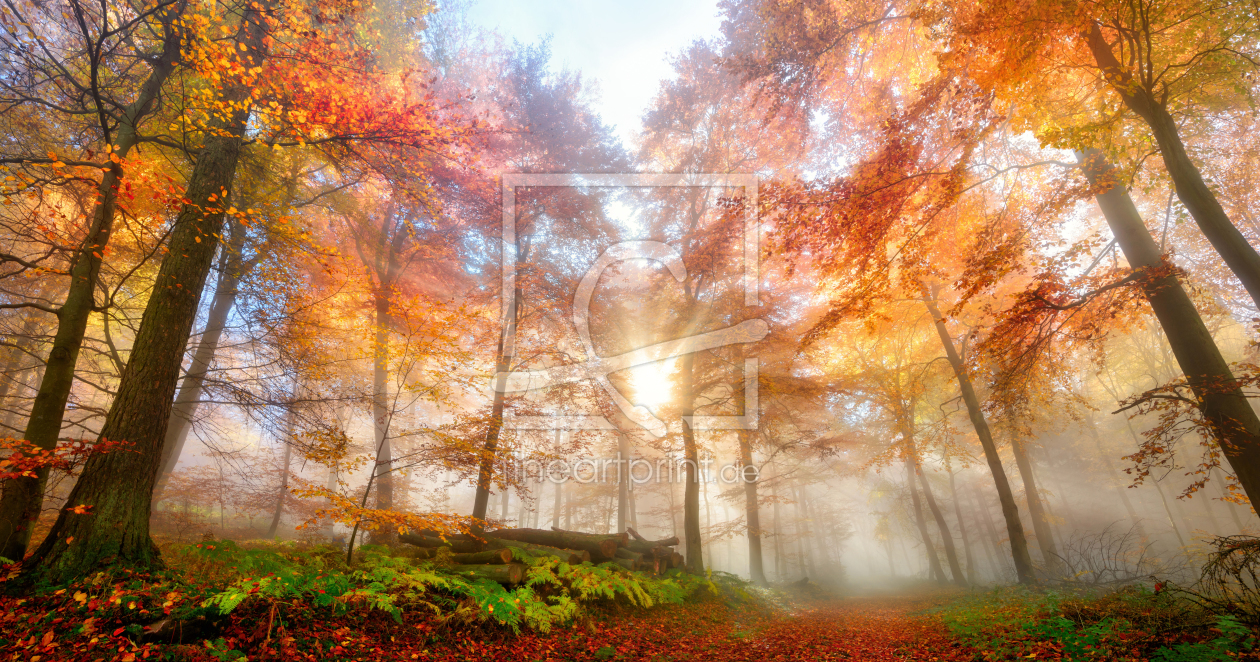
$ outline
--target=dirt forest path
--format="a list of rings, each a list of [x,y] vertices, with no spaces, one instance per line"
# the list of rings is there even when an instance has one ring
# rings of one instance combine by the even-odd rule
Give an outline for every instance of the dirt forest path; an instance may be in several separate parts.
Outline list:
[[[773,615],[757,615],[718,604],[696,604],[609,619],[583,628],[560,629],[547,634],[523,634],[518,637],[446,640],[420,651],[419,659],[454,660],[512,660],[557,662],[567,660],[641,660],[655,662],[678,662],[694,660],[729,661],[847,660],[858,661],[946,661],[975,659],[973,651],[955,641],[935,617],[921,613],[935,602],[921,596],[883,596],[828,599],[801,604],[786,612]]]

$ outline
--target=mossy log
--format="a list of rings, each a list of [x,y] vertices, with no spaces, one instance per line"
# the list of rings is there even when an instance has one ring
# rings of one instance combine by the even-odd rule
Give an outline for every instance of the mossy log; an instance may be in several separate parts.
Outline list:
[[[585,550],[564,549],[541,545],[536,545],[515,541],[508,541],[492,538],[491,542],[508,546],[518,547],[534,555],[546,555],[553,556],[574,565],[591,561],[591,553]]]
[[[561,549],[584,550],[590,553],[592,562],[602,562],[615,558],[617,548],[626,544],[625,534],[589,534],[565,531],[549,531],[538,529],[521,528],[500,530],[487,533],[492,537],[504,540],[511,540]]]
[[[451,558],[454,563],[463,565],[482,564],[507,564],[512,562],[512,554],[510,550],[506,548],[492,549],[480,552],[468,553],[459,553],[453,554]]]
[[[435,548],[445,546],[451,547],[454,553],[473,553],[483,551],[487,545],[471,540],[443,539],[411,533],[405,533],[398,536],[399,541],[408,544],[426,548]]]
[[[592,561],[592,554],[585,549],[568,549],[545,545],[533,544],[519,540],[488,537],[484,543],[465,538],[450,537],[446,540],[429,536],[412,533],[399,534],[399,541],[419,548],[431,550],[444,546],[450,547],[455,554],[457,561],[463,563],[479,563],[483,561],[459,561],[458,557],[463,554],[474,554],[489,551],[503,551],[510,546],[519,547],[534,555],[551,555],[573,564]],[[425,556],[422,551],[413,556],[417,558],[432,558],[432,550]],[[509,558],[502,563],[511,562]]]
[[[527,566],[515,563],[507,564],[485,565],[455,565],[448,570],[466,580],[474,580],[485,579],[508,585],[514,585],[523,583]]]
[[[614,558],[606,562],[615,564],[632,571],[637,569],[638,565],[635,560],[627,558]]]
[[[431,559],[435,557],[436,553],[436,549],[423,547],[411,546],[399,547],[393,555],[411,559]]]
[[[645,556],[643,553],[633,551],[627,548],[618,548],[615,553],[616,558],[625,559],[629,559],[633,561],[637,564],[642,562]]]

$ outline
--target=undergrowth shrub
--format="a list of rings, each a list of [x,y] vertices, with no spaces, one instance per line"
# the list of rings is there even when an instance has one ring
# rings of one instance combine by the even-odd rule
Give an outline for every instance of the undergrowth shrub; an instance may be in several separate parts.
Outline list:
[[[1049,655],[1073,662],[1092,660],[1146,659],[1162,662],[1208,662],[1237,659],[1255,649],[1256,638],[1252,630],[1231,616],[1207,612],[1175,592],[1150,588],[1143,585],[1130,585],[1111,592],[1078,591],[1074,592],[1040,591],[1020,587],[1002,588],[965,596],[936,611],[953,634],[978,650],[986,661],[1040,658]]]
[[[449,573],[443,565],[392,556],[387,548],[368,545],[360,549],[360,561],[352,567],[346,566],[341,555],[331,548],[275,545],[247,550],[229,541],[210,541],[185,548],[177,555],[184,572],[217,579],[223,587],[204,598],[198,607],[223,616],[250,600],[274,604],[302,601],[339,615],[355,609],[384,612],[400,623],[405,609],[420,609],[442,619],[461,619],[493,622],[517,632],[526,627],[544,633],[579,616],[593,606],[622,604],[637,608],[680,603],[689,598],[723,595],[723,584],[729,593],[740,589],[728,578],[699,577],[675,571],[661,577],[628,571],[614,564],[570,564],[550,556],[534,556],[519,548],[512,548],[514,559],[529,565],[524,584],[510,589],[487,579],[472,580]]]
[[[1240,622],[1260,627],[1260,538],[1246,535],[1217,537],[1210,544],[1214,547],[1202,569],[1200,579],[1193,588],[1179,589],[1190,599],[1213,611],[1229,614]]]

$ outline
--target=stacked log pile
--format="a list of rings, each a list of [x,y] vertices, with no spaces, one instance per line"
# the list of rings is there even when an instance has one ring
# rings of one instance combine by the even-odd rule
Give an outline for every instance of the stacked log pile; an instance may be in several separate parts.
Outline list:
[[[571,564],[590,563],[614,563],[626,569],[660,573],[683,564],[683,556],[673,549],[679,542],[676,537],[655,541],[647,540],[632,529],[620,534],[594,534],[563,530],[554,527],[550,530],[526,528],[504,529],[486,532],[482,540],[466,534],[442,537],[435,532],[429,531],[401,534],[398,540],[416,547],[415,554],[418,558],[437,558],[439,548],[448,547],[454,572],[472,579],[486,579],[505,584],[518,584],[524,580],[526,565],[514,562],[511,547],[519,548],[534,556],[553,556]]]

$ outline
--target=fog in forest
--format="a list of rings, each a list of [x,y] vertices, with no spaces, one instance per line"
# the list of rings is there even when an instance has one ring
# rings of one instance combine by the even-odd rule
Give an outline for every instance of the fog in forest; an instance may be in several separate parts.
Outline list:
[[[1228,659],[1260,647],[1260,518],[1260,225],[1256,220],[1258,28],[1254,8],[1237,3],[768,2],[679,3],[672,23],[647,16],[670,7],[505,6],[460,0],[12,1],[0,8],[0,537],[0,625],[18,632],[14,660],[63,645],[8,597],[37,595],[40,614],[79,609],[69,640],[142,659],[186,625],[217,659],[334,655],[357,627],[301,637],[289,617],[375,613],[415,627],[407,654],[465,626],[539,633],[588,626],[620,609],[693,609],[718,599],[732,642],[747,637],[739,609],[831,633],[861,599],[884,599],[920,640],[1009,652],[943,601],[1014,595],[1028,603],[1019,654],[1105,655],[1138,640],[1105,628],[1124,622],[1147,634],[1141,659]],[[1064,622],[1118,646],[1075,651]],[[581,655],[627,656],[629,648],[591,644]],[[87,616],[107,601],[119,614]]]

